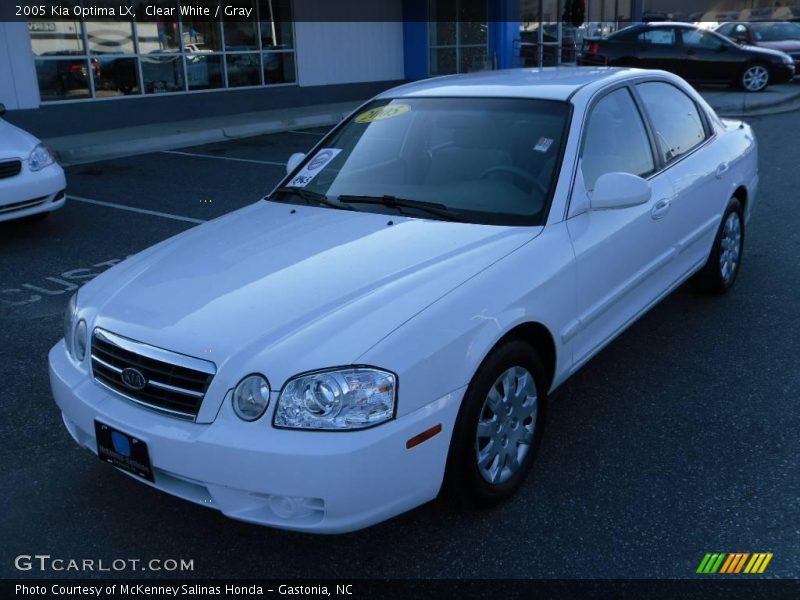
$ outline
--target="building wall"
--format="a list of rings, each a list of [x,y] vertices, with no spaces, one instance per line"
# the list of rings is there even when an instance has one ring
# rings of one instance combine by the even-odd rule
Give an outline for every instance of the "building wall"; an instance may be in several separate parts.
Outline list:
[[[295,31],[298,83],[302,86],[309,86],[377,81],[404,79],[403,35],[403,24],[400,20],[392,22],[295,22]]]
[[[13,22],[0,22],[0,101],[10,110],[36,108],[39,104],[39,94],[34,65],[30,48],[30,39],[26,24]]]

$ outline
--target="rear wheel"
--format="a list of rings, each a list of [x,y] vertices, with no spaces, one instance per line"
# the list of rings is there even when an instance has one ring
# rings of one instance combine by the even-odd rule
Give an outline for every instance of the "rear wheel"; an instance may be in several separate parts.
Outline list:
[[[764,90],[769,85],[770,77],[769,68],[762,64],[754,64],[747,67],[743,72],[740,78],[740,84],[745,91],[752,92],[759,92]]]
[[[448,460],[445,486],[451,497],[459,501],[482,507],[493,506],[507,499],[520,487],[531,468],[541,440],[547,389],[543,367],[534,349],[524,341],[512,340],[495,349],[480,367],[467,390],[455,427]]]
[[[743,253],[744,233],[744,226],[743,211],[740,201],[734,197],[730,201],[725,213],[706,264],[693,278],[694,285],[702,291],[714,294],[722,294],[727,292],[734,284],[740,268]]]

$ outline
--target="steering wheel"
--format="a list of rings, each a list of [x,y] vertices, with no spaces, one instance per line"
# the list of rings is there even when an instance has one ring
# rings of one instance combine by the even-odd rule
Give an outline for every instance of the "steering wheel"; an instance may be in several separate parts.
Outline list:
[[[547,197],[548,191],[539,180],[529,173],[517,167],[506,165],[499,165],[485,170],[480,174],[479,178],[484,179],[496,172],[506,172],[519,177],[530,184],[532,188],[536,189],[543,197]]]

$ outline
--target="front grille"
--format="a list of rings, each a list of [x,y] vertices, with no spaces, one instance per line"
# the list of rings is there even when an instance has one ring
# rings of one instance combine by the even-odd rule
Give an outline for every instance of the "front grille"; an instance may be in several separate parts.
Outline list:
[[[44,203],[49,197],[45,196],[37,198],[5,205],[0,205],[0,214],[27,209]]]
[[[164,350],[125,338],[97,328],[92,336],[91,349],[92,372],[96,381],[140,405],[177,417],[192,419],[196,417],[208,387],[215,374],[215,367],[213,363]],[[127,369],[135,369],[143,376],[146,383],[142,389],[135,389],[123,382],[123,371]]]
[[[20,173],[22,164],[20,160],[13,160],[0,162],[0,179],[12,177],[17,175]]]

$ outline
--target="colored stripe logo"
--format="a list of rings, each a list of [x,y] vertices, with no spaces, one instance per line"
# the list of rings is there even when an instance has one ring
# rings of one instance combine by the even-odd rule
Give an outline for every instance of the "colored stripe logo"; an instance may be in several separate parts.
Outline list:
[[[771,553],[707,553],[697,568],[696,573],[701,574],[737,574],[741,573],[748,574],[763,574],[774,554]]]

